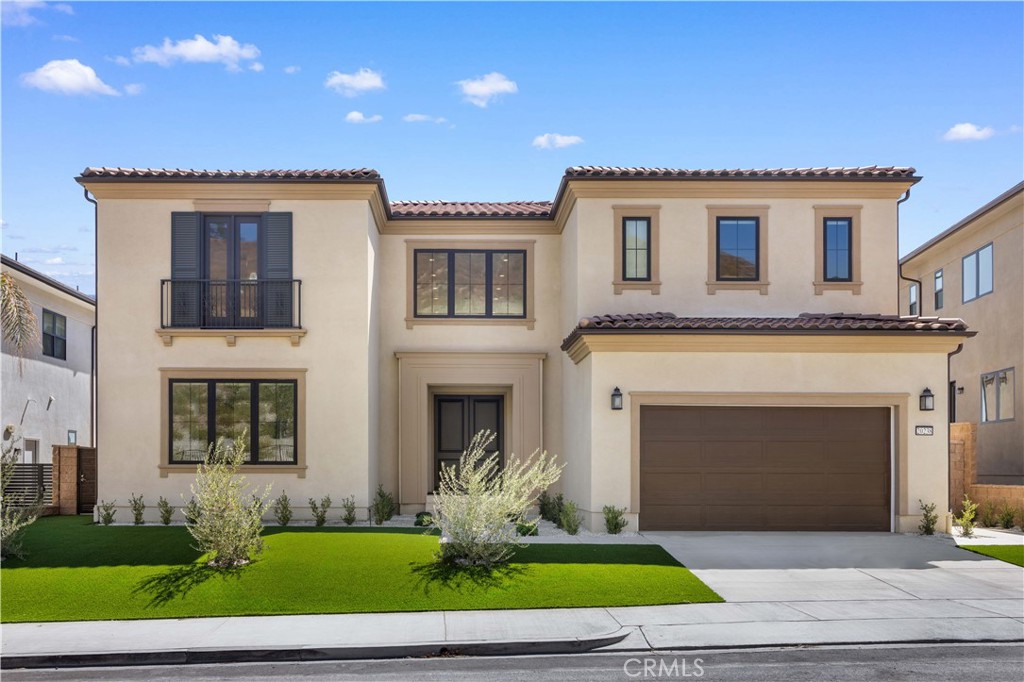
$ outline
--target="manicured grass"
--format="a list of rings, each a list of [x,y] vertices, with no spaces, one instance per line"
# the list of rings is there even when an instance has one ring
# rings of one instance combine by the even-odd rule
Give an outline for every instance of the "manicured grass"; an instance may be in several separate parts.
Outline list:
[[[1024,545],[960,545],[961,549],[965,549],[970,551],[1024,567]]]
[[[723,600],[657,545],[532,545],[518,551],[511,564],[493,572],[442,570],[432,561],[439,539],[415,529],[315,527],[268,528],[264,533],[265,549],[250,566],[225,574],[206,568],[184,527],[94,526],[84,517],[53,517],[40,519],[27,530],[24,543],[27,558],[5,560],[0,571],[2,585],[1,622],[164,618],[207,616],[644,605]]]

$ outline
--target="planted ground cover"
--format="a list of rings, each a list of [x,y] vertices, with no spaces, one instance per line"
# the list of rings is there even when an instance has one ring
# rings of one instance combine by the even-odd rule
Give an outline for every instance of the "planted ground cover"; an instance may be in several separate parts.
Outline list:
[[[184,527],[142,526],[95,526],[86,517],[47,517],[30,526],[24,538],[25,559],[6,559],[0,569],[0,622],[166,618],[211,616],[643,605],[722,601],[720,597],[657,545],[533,545],[518,550],[509,565],[493,570],[445,570],[432,561],[439,539],[417,528],[325,527],[270,527],[264,533],[265,549],[252,564],[236,571],[218,572],[206,567]]]
[[[1024,567],[1024,545],[960,545],[961,549],[965,549],[970,551]]]

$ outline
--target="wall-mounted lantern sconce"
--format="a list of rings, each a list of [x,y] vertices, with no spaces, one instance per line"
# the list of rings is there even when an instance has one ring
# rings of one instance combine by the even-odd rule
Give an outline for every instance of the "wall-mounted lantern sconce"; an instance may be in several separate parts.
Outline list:
[[[611,410],[623,410],[623,395],[621,391],[618,387],[615,387],[611,394]]]
[[[920,411],[934,411],[934,395],[927,386],[920,395]]]

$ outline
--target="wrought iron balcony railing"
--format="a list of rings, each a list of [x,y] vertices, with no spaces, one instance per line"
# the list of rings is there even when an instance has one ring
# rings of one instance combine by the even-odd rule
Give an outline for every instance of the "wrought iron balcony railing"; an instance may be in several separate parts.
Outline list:
[[[161,284],[161,328],[253,329],[268,328],[301,328],[301,280],[252,280],[162,279]]]

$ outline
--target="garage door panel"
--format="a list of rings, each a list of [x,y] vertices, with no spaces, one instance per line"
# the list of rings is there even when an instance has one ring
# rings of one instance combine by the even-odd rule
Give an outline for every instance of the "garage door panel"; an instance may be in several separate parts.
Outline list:
[[[645,407],[641,407],[640,460],[640,529],[723,530],[888,530],[890,525],[890,420],[888,408],[748,407]]]

